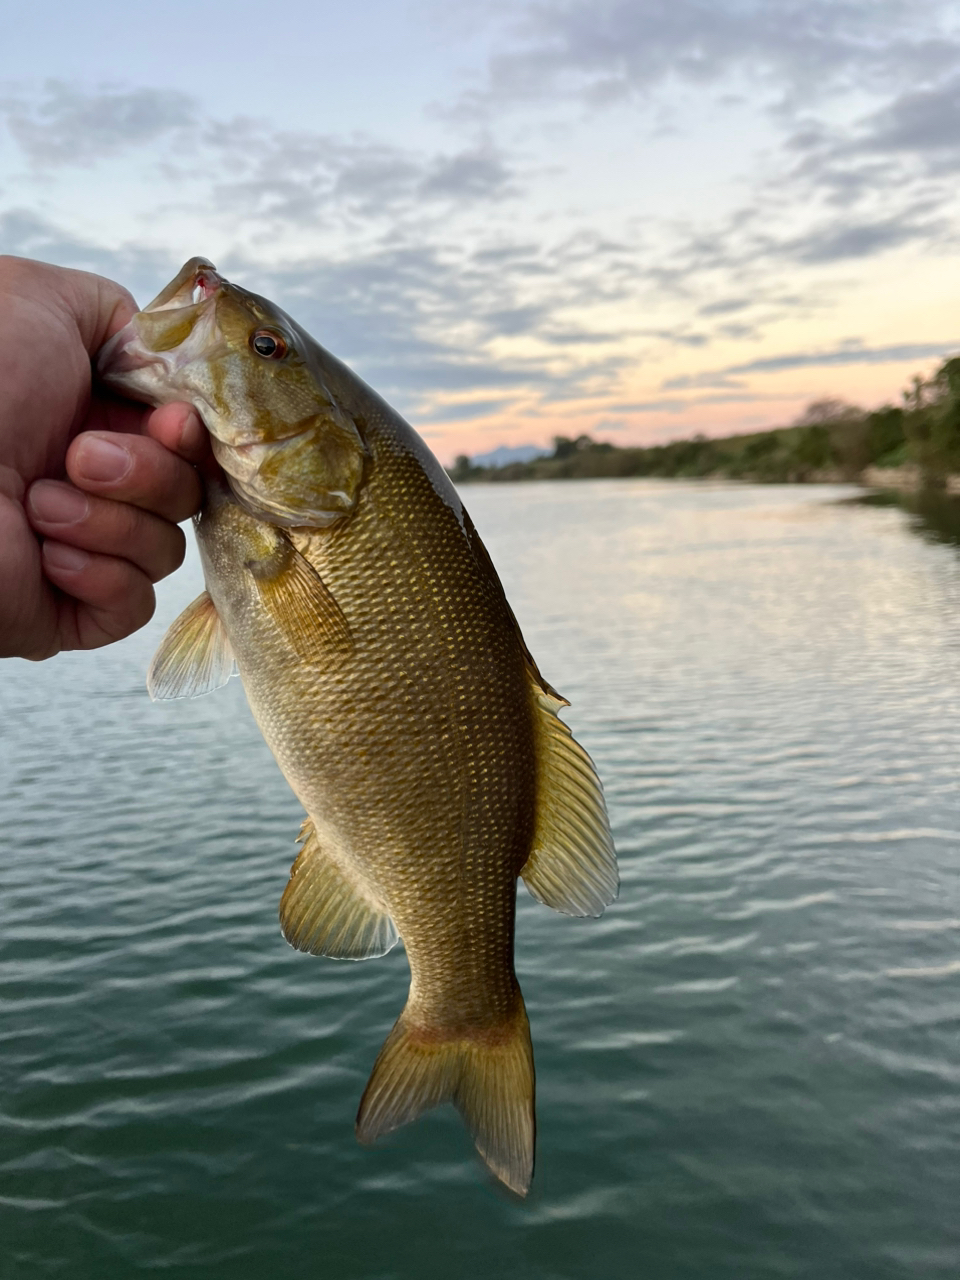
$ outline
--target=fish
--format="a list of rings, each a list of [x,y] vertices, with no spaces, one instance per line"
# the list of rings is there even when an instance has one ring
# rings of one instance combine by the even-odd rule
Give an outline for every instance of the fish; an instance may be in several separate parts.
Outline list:
[[[410,969],[408,1000],[376,1059],[356,1117],[356,1136],[365,1145],[447,1101],[459,1111],[488,1170],[514,1193],[526,1195],[534,1172],[535,1074],[529,1022],[513,961],[518,877],[538,901],[571,916],[598,916],[619,894],[617,862],[601,783],[592,761],[557,713],[569,703],[543,678],[526,645],[491,560],[450,478],[416,432],[363,381],[272,302],[225,279],[208,260],[196,257],[98,353],[99,376],[110,388],[153,405],[186,400],[196,407],[210,434],[214,459],[195,529],[207,588],[170,627],[151,664],[147,688],[154,699],[196,696],[224,685],[236,668],[259,728],[307,815],[279,912],[283,935],[296,950],[355,961],[385,954],[402,938]]]

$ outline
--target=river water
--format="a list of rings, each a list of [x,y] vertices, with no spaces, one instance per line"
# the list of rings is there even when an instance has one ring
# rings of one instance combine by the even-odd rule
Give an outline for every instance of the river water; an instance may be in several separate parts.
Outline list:
[[[141,1271],[202,1280],[561,1278],[916,1280],[960,1275],[960,563],[956,547],[923,539],[901,510],[848,503],[847,488],[612,482],[471,487],[464,494],[543,672],[573,703],[566,715],[604,778],[622,869],[622,896],[600,921],[560,918],[520,892],[517,959],[537,1056],[539,1139],[535,1187],[523,1204],[491,1184],[452,1108],[435,1112],[371,1150],[356,1146],[351,1123],[372,1061],[406,994],[403,948],[358,966],[299,955],[282,942],[276,918],[301,814],[247,712],[239,682],[198,701],[151,705],[143,689],[144,668],[166,625],[201,588],[196,559],[161,589],[157,620],[141,634],[100,654],[0,665],[0,1277],[123,1277]]]

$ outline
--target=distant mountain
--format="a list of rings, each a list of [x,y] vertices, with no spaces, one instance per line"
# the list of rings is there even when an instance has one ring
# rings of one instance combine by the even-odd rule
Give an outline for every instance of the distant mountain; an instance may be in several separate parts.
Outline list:
[[[499,468],[515,462],[525,463],[547,455],[552,451],[544,447],[529,444],[517,446],[500,446],[486,453],[472,456],[471,463],[476,466]]]

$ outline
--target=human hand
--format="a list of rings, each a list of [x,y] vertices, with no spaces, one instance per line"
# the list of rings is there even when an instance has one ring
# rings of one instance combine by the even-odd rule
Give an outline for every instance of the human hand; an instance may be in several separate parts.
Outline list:
[[[123,638],[149,621],[156,604],[152,584],[182,564],[186,540],[176,524],[198,511],[203,487],[194,465],[207,460],[208,435],[193,407],[175,403],[155,410],[108,396],[92,386],[91,355],[136,312],[136,305],[124,288],[96,275],[0,255],[0,655],[42,659],[66,649],[92,649]]]

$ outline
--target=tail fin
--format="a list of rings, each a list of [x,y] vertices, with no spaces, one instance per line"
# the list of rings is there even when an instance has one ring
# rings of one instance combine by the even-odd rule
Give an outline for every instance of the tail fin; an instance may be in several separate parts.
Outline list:
[[[417,1118],[426,1110],[447,1101],[453,1102],[470,1130],[481,1156],[494,1174],[520,1196],[528,1192],[533,1172],[535,1138],[534,1069],[529,1023],[520,997],[517,1015],[491,1036],[443,1041],[414,1027],[405,1009],[381,1049],[360,1104],[356,1126],[358,1139],[365,1144]]]

